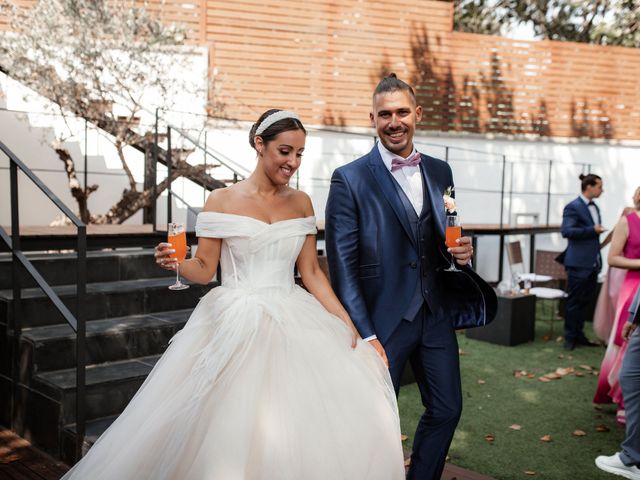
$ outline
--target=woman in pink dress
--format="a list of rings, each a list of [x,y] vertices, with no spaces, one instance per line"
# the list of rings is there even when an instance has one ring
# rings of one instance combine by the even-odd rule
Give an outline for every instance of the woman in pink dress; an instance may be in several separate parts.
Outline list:
[[[614,230],[608,257],[608,266],[626,269],[626,274],[618,295],[615,312],[615,320],[609,338],[607,349],[601,367],[598,385],[594,399],[594,403],[618,403],[618,411],[617,418],[620,423],[624,423],[624,404],[619,383],[619,372],[627,343],[622,339],[621,330],[628,316],[628,311],[633,295],[640,284],[640,187],[635,190],[633,198],[635,210],[620,219]]]
[[[593,327],[595,335],[606,344],[609,340],[614,323],[618,295],[627,272],[624,268],[610,267],[605,276],[597,301],[594,313],[593,322]],[[612,229],[600,245],[601,249],[611,243],[614,230],[616,229]],[[621,214],[621,218],[636,210],[632,207],[625,207]]]

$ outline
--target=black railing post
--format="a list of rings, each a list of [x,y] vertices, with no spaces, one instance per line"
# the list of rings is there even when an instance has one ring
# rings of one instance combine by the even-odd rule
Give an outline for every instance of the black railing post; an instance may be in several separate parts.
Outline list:
[[[508,223],[511,224],[512,214],[513,191],[514,169],[514,163],[510,161],[510,176],[509,195],[508,199],[509,205],[508,209],[507,214]]]
[[[445,162],[449,163],[449,146],[445,146]]]
[[[153,172],[152,177],[153,181],[152,190],[152,210],[151,214],[154,228],[154,231],[157,227],[157,163],[158,165],[159,137],[158,127],[159,119],[159,109],[156,107],[155,114],[154,141],[153,156]]]
[[[18,189],[18,171],[17,166],[10,158],[10,192],[11,214],[12,258],[12,281],[13,299],[11,307],[11,311],[9,332],[11,335],[11,368],[12,372],[11,401],[11,426],[14,428],[17,420],[18,402],[18,386],[20,381],[19,368],[19,350],[22,320],[21,301],[21,288],[19,262],[17,255],[21,247],[20,243]]]
[[[500,228],[503,228],[504,223],[503,218],[504,207],[505,187],[505,183],[506,157],[504,154],[502,157],[502,173],[501,186],[500,209]]]
[[[207,131],[205,126],[204,137],[204,152],[203,161],[204,171],[206,175],[207,169],[207,157],[208,153],[207,146]],[[206,201],[207,190],[205,186],[203,184],[203,206]]]
[[[171,127],[167,127],[167,223],[172,223],[172,209],[171,200],[172,202],[171,194],[172,162],[171,139]]]
[[[87,245],[86,226],[77,226],[77,256],[76,315],[77,324],[76,341],[76,456],[77,460],[81,458],[83,454],[83,447],[85,435],[85,411],[86,397],[85,393],[86,377],[85,367],[86,365],[86,327],[84,311],[84,307],[86,300],[86,267]]]
[[[550,213],[551,191],[551,183],[553,163],[553,160],[549,160],[548,184],[547,189],[547,194],[546,217],[546,225],[549,226],[550,218]]]
[[[504,223],[503,218],[504,208],[505,186],[506,162],[506,155],[502,155],[502,173],[501,186],[500,209],[500,223],[499,221],[500,230],[502,230]],[[504,235],[500,232],[499,239],[500,239],[499,252],[498,267],[499,269],[498,276],[499,283],[502,279],[502,273],[504,262],[503,258],[504,254]]]
[[[88,152],[87,154],[88,146],[88,122],[85,117],[84,140],[84,184],[85,196],[88,188]],[[86,202],[88,203],[88,198]],[[87,206],[88,209],[88,204]]]
[[[147,206],[143,207],[143,223],[148,224],[153,224],[155,230],[155,213],[156,203],[155,199],[156,191],[156,183],[157,149],[158,135],[157,128],[158,114],[156,108],[156,118],[153,143],[149,142],[150,141],[145,142],[144,161],[144,180],[143,187],[145,191],[151,191],[150,200]]]

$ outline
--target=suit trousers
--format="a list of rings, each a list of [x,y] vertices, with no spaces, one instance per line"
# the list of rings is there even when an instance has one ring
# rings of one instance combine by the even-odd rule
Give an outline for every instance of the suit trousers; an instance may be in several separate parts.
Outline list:
[[[623,365],[620,374],[620,384],[622,389],[624,401],[626,422],[625,429],[625,438],[621,445],[622,451],[619,456],[621,460],[625,465],[629,466],[633,465],[640,466],[640,329],[636,329],[629,339],[629,343],[623,359]]]
[[[586,308],[592,300],[597,288],[597,277],[598,273],[595,269],[567,268],[568,284],[568,295],[566,303],[565,318],[565,342],[573,342],[585,338],[583,330],[586,312]]]
[[[407,478],[413,480],[440,480],[443,471],[448,450],[462,411],[462,400],[458,344],[455,331],[451,322],[447,320],[436,321],[425,303],[412,321],[403,320],[383,346],[389,361],[390,372],[397,396],[400,386],[400,380],[407,362],[410,362],[420,391],[422,403],[425,409],[415,432],[411,464]]]

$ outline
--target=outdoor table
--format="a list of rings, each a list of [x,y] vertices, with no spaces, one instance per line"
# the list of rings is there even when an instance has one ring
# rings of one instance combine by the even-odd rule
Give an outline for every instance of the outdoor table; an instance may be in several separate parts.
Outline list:
[[[544,225],[533,225],[529,224],[515,225],[485,224],[463,224],[463,230],[464,234],[473,237],[474,257],[478,258],[477,238],[480,236],[499,236],[500,241],[499,246],[498,271],[498,283],[503,279],[502,274],[504,262],[504,242],[505,236],[512,235],[530,235],[530,247],[529,268],[530,272],[534,270],[535,255],[535,239],[536,235],[543,234],[560,233],[560,224]]]

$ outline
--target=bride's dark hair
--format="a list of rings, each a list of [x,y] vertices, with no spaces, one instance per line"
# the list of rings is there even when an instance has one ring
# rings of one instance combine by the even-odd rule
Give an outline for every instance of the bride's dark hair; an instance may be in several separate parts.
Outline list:
[[[278,135],[283,132],[287,131],[300,130],[306,135],[306,131],[300,120],[293,118],[285,118],[275,122],[264,130],[259,136],[262,138],[264,144],[266,145]],[[267,117],[272,114],[282,110],[280,109],[270,109],[263,113],[252,126],[249,135],[249,142],[252,148],[256,148],[255,144],[256,130],[265,119]]]

